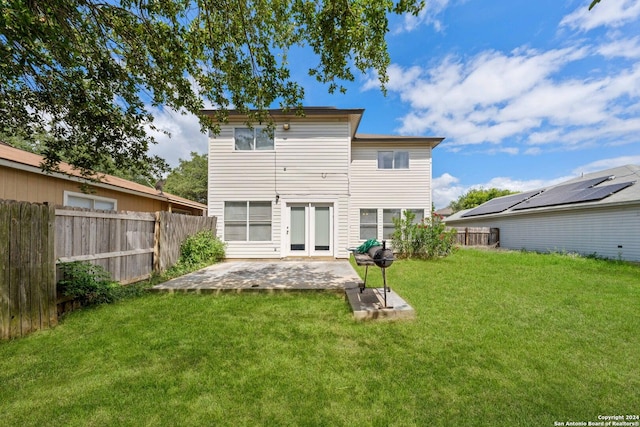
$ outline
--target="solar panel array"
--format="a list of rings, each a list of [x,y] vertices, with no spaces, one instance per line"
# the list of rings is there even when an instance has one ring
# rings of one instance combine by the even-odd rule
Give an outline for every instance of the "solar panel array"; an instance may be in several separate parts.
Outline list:
[[[600,187],[591,187],[568,191],[561,186],[542,193],[538,196],[513,207],[513,210],[520,210],[566,204],[578,203],[601,200],[617,192],[634,184],[634,182],[622,182],[624,183],[613,184]]]
[[[461,216],[464,217],[483,215],[502,212],[540,193],[542,190],[537,190],[524,193],[520,193],[516,194],[493,199],[470,211]]]
[[[554,187],[546,191],[540,190],[517,194],[493,199],[470,211],[462,215],[462,217],[469,217],[503,212],[508,209],[519,210],[584,202],[601,200],[636,183],[634,182],[625,182],[595,187],[598,185],[613,178],[611,175],[594,178]]]

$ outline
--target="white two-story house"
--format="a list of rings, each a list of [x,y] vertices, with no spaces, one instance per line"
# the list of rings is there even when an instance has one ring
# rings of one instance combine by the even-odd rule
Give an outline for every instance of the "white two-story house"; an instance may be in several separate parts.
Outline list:
[[[218,236],[227,242],[227,258],[349,257],[347,248],[357,246],[369,238],[386,239],[393,230],[392,218],[400,216],[403,210],[413,210],[419,220],[431,212],[432,151],[444,138],[367,135],[356,133],[364,110],[320,107],[304,108],[304,117],[278,110],[269,111],[276,127],[272,133],[256,123],[248,128],[245,116],[231,110],[227,123],[222,124],[220,134],[210,135],[208,155],[209,169],[208,213],[218,218]]]

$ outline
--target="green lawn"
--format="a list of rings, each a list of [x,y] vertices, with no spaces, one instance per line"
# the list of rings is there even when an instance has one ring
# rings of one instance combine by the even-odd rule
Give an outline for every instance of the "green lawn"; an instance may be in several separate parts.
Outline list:
[[[4,426],[182,425],[437,426],[553,426],[555,422],[598,421],[598,415],[640,414],[640,266],[558,255],[462,250],[447,258],[435,261],[397,261],[388,271],[389,285],[417,310],[416,321],[355,323],[343,297],[328,293],[194,295],[190,294],[154,294],[70,314],[54,329],[19,340],[0,343],[0,423]],[[381,281],[378,269],[370,271],[372,285]]]

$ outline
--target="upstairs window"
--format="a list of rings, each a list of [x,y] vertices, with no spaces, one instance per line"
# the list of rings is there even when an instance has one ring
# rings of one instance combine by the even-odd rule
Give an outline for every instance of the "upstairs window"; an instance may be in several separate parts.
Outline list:
[[[235,151],[274,150],[274,139],[273,134],[268,131],[267,128],[259,127],[250,128],[246,127],[246,128],[234,128]]]
[[[409,151],[378,151],[378,169],[409,169]]]

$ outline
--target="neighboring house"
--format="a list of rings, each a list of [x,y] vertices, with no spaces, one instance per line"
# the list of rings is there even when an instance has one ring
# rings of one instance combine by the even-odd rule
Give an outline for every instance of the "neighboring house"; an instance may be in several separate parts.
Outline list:
[[[0,199],[33,202],[84,208],[107,210],[150,212],[163,211],[202,216],[206,215],[206,206],[183,198],[162,192],[153,188],[110,175],[101,175],[99,182],[90,181],[81,177],[79,173],[66,163],[61,163],[59,167],[62,172],[46,173],[41,170],[42,156],[14,148],[0,142]]]
[[[434,213],[438,215],[443,218],[446,218],[452,215],[453,213],[453,209],[449,207],[446,207],[435,211]]]
[[[446,225],[453,227],[495,227],[500,229],[500,247],[518,250],[574,252],[582,254],[634,261],[640,261],[640,182],[640,166],[629,165],[589,174],[548,188],[493,199],[476,208],[458,212],[446,219]]]
[[[364,109],[304,108],[304,118],[278,110],[269,111],[275,126],[271,134],[264,126],[247,127],[246,116],[231,110],[227,123],[221,124],[220,134],[209,136],[209,215],[217,216],[219,237],[227,243],[227,258],[276,258],[321,256],[345,258],[349,255],[348,248],[357,246],[369,238],[387,239],[393,230],[392,217],[399,217],[404,209],[414,210],[418,221],[430,213],[432,204],[431,193],[432,151],[444,138],[387,136],[356,134]]]

